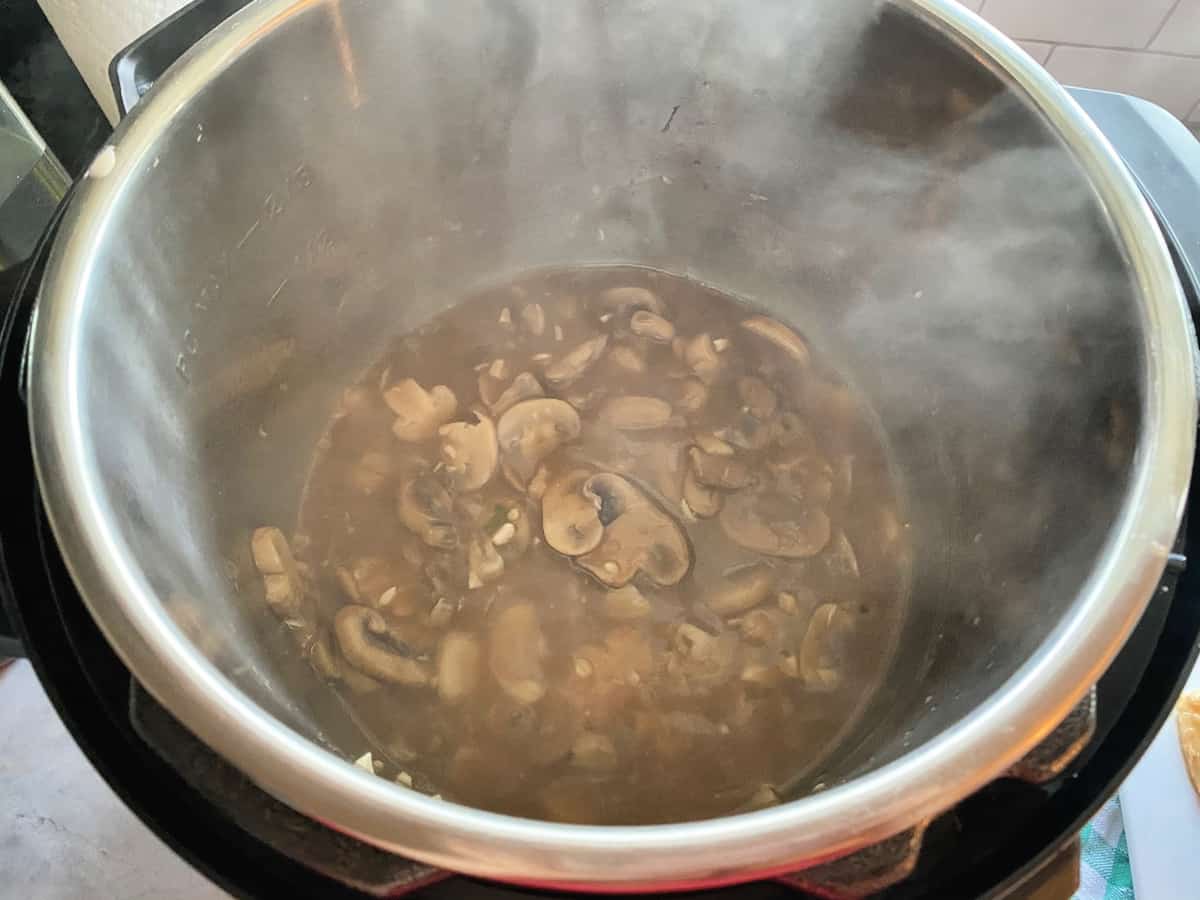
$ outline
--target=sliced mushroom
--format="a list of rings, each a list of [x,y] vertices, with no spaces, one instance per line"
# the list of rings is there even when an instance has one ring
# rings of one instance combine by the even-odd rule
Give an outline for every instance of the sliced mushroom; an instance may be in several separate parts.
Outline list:
[[[540,336],[544,333],[546,325],[546,319],[545,312],[540,303],[534,303],[524,306],[521,312],[521,317],[524,327],[534,336]]]
[[[743,664],[739,677],[742,682],[761,688],[771,688],[775,686],[781,681],[784,674],[777,665],[772,664],[774,660],[768,661],[767,654],[759,651],[751,654],[751,658]]]
[[[754,376],[742,376],[737,379],[737,389],[740,400],[750,414],[761,420],[768,419],[774,415],[778,407],[778,398],[774,390],[763,380]]]
[[[799,656],[800,672],[807,687],[820,690],[832,690],[840,685],[845,675],[846,642],[853,629],[853,621],[850,615],[835,604],[829,603],[818,608],[814,613],[803,640]]]
[[[380,557],[361,557],[345,568],[338,568],[337,573],[340,584],[350,602],[379,609],[390,615],[404,617],[415,612],[420,601],[420,592],[404,582],[408,580],[394,562]]]
[[[670,344],[675,336],[675,327],[670,321],[655,313],[645,310],[640,310],[633,313],[630,322],[630,330],[636,335],[658,343]]]
[[[536,501],[540,501],[543,498],[549,483],[549,469],[544,465],[539,465],[529,482],[526,493],[531,498]]]
[[[340,665],[340,681],[353,695],[364,695],[373,693],[384,687],[382,682],[348,665]]]
[[[779,647],[791,630],[793,619],[780,609],[759,608],[751,610],[738,621],[739,632],[748,643],[762,646]]]
[[[494,408],[503,390],[503,381],[492,376],[487,370],[478,373],[477,386],[480,399],[486,407],[494,412]]]
[[[672,409],[670,404],[658,398],[646,396],[626,396],[609,399],[602,405],[597,415],[600,422],[618,430],[651,430],[661,428],[672,422]]]
[[[580,469],[572,471],[550,483],[542,499],[543,532],[548,545],[558,552],[568,556],[579,556],[587,553],[599,546],[605,531],[595,503],[583,493],[583,486],[593,474],[590,470]]]
[[[405,442],[419,442],[432,438],[439,428],[453,417],[457,408],[457,400],[453,392],[445,385],[437,385],[427,391],[413,379],[405,379],[384,391],[384,400],[396,417],[392,429],[396,437]]]
[[[624,318],[630,314],[640,310],[644,310],[659,316],[665,316],[667,312],[665,307],[656,294],[645,288],[629,286],[605,290],[600,296],[600,304],[606,309],[616,312],[619,317]]]
[[[544,374],[548,382],[556,387],[563,387],[575,381],[602,357],[607,346],[608,335],[599,335],[580,344],[546,367]]]
[[[645,461],[645,478],[649,488],[658,491],[658,498],[668,510],[678,508],[683,497],[683,482],[688,469],[688,464],[686,456],[687,444],[681,435],[678,439],[666,438],[651,445],[648,457]],[[640,470],[634,467],[635,472]]]
[[[397,637],[382,615],[377,611],[364,606],[349,605],[340,609],[335,618],[335,633],[339,648],[347,663],[366,675],[387,683],[409,686],[419,686],[428,684],[430,676],[427,666],[415,658],[411,648]]]
[[[781,674],[790,679],[796,679],[801,677],[798,659],[794,653],[786,652],[780,655],[777,666]]]
[[[522,372],[515,377],[510,385],[497,396],[493,403],[489,404],[494,415],[498,417],[502,415],[518,403],[528,400],[543,397],[544,392],[540,383],[532,373]]]
[[[251,550],[255,566],[262,575],[284,574],[289,575],[295,572],[295,562],[286,538],[280,529],[268,526],[255,529],[251,537]]]
[[[720,585],[710,590],[705,594],[704,601],[713,611],[722,616],[736,615],[751,609],[763,602],[771,593],[774,586],[775,572],[767,566],[749,566],[727,576]]]
[[[333,648],[329,634],[325,632],[315,636],[308,649],[307,653],[310,664],[319,676],[329,681],[340,681],[342,676],[342,666],[337,654]]]
[[[429,612],[427,618],[430,627],[440,629],[448,625],[453,619],[457,611],[456,604],[444,597],[439,597]]]
[[[305,603],[303,580],[286,538],[277,527],[260,527],[253,532],[251,539],[252,556],[256,567],[263,577],[265,599],[269,607],[278,618],[286,623],[298,622],[306,628],[310,628],[309,613]]]
[[[797,587],[790,590],[780,592],[776,598],[776,604],[779,610],[786,615],[794,617],[809,614],[820,604],[815,592],[808,588],[802,587]]]
[[[674,648],[679,652],[688,657],[702,658],[708,655],[709,650],[716,636],[689,623],[685,623],[677,627],[674,638]]]
[[[504,574],[505,563],[488,536],[478,536],[469,543],[467,556],[468,560],[468,589],[475,590],[500,578]]]
[[[522,705],[536,704],[545,694],[547,687],[542,661],[546,651],[544,638],[536,610],[531,603],[519,603],[506,608],[495,617],[490,631],[489,646],[489,664],[492,672],[503,691],[513,700]]]
[[[591,771],[604,772],[616,770],[619,762],[616,748],[611,738],[606,735],[590,732],[584,732],[577,737],[571,749],[571,762],[576,766]]]
[[[616,588],[626,585],[640,572],[660,586],[670,586],[680,582],[691,568],[691,552],[686,537],[675,521],[628,481],[614,474],[602,473],[592,476],[583,486],[583,493],[596,504],[601,523],[605,526],[602,540],[594,550],[576,559],[577,564],[607,586]]]
[[[428,476],[420,476],[405,484],[398,495],[398,511],[401,522],[427,545],[439,549],[452,549],[458,545],[458,537],[453,522],[453,502],[451,496],[439,482]]]
[[[705,453],[721,457],[732,457],[736,455],[736,449],[727,442],[716,436],[702,432],[695,435],[694,440],[695,445]]]
[[[601,601],[602,614],[607,618],[618,621],[633,621],[643,618],[651,612],[651,603],[636,586],[631,584],[624,587],[606,591]]]
[[[376,607],[393,616],[403,617],[410,616],[415,612],[419,602],[418,593],[409,588],[400,589],[395,583],[389,588],[385,588],[376,601]]]
[[[548,398],[525,400],[513,406],[501,417],[498,427],[498,440],[507,475],[522,491],[536,471],[541,461],[563,444],[578,437],[581,429],[579,415],[571,405],[561,400]]]
[[[499,455],[496,427],[490,418],[476,415],[476,423],[456,422],[442,426],[438,431],[441,443],[440,452],[446,470],[458,491],[469,492],[479,490],[491,480],[498,467]]]
[[[709,333],[703,333],[683,342],[682,348],[683,360],[699,380],[706,385],[712,385],[719,377],[724,367],[724,363]]]
[[[448,553],[435,553],[423,566],[423,572],[432,587],[432,595],[439,598],[446,597],[457,598],[466,586],[462,563],[464,552]]]
[[[486,372],[493,378],[499,381],[504,381],[509,377],[510,369],[508,361],[503,358],[496,358],[490,364],[486,364]]]
[[[303,625],[306,611],[304,607],[302,589],[298,577],[282,574],[271,574],[263,576],[264,596],[268,606],[278,619],[290,625],[294,622]]]
[[[820,506],[828,505],[834,494],[834,470],[826,458],[817,451],[794,447],[780,449],[768,458],[767,465],[774,475],[776,489],[808,503]]]
[[[701,484],[697,481],[694,471],[689,467],[684,476],[682,494],[682,502],[686,504],[687,510],[697,518],[704,519],[711,518],[719,513],[723,502],[722,494],[718,490]]]
[[[691,470],[699,484],[728,491],[739,490],[752,484],[755,479],[745,464],[734,458],[705,452],[698,447],[694,447],[688,452],[691,463]]]
[[[719,518],[724,533],[733,541],[743,548],[768,555],[785,558],[800,559],[814,556],[824,548],[830,539],[831,525],[829,518],[820,508],[802,502],[793,497],[766,491],[738,493],[727,498]]]
[[[570,405],[581,413],[587,413],[608,395],[607,387],[601,386],[587,390],[574,390],[564,394],[564,398]]]
[[[718,434],[736,447],[747,450],[758,451],[766,448],[776,437],[775,424],[771,421],[765,421],[749,413],[743,413],[737,417],[733,424],[721,429]]]
[[[700,412],[707,404],[709,397],[709,388],[699,378],[689,377],[680,381],[676,390],[676,398],[675,405],[684,412],[690,415]]]
[[[755,316],[745,320],[740,324],[743,329],[764,339],[784,352],[802,368],[807,367],[811,356],[807,343],[795,332],[775,319],[763,316]]]
[[[630,374],[640,374],[646,372],[647,364],[644,354],[632,347],[624,345],[614,346],[609,352],[608,359],[611,364],[621,371]]]
[[[530,514],[516,502],[506,512],[506,521],[491,536],[492,542],[507,564],[511,564],[524,555],[529,548],[533,539],[533,531]]]
[[[478,682],[481,656],[481,649],[478,639],[463,632],[450,632],[444,637],[439,650],[437,661],[437,690],[442,701],[449,704],[456,704],[463,701],[473,692]]]
[[[727,628],[723,619],[705,603],[701,600],[697,600],[690,605],[689,618],[710,634],[716,635],[721,633]]]

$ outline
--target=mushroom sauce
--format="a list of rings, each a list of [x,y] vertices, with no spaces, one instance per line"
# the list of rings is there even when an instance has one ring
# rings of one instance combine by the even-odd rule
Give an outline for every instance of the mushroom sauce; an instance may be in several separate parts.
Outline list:
[[[277,527],[258,528],[251,543],[269,606],[288,625],[316,671],[336,686],[375,747],[360,763],[409,787],[474,806],[534,818],[593,824],[646,824],[705,818],[758,808],[818,787],[819,766],[855,725],[889,663],[907,589],[905,536],[882,441],[856,396],[796,331],[746,305],[688,280],[643,268],[588,268],[542,272],[469,299],[403,339],[345,395],[319,451],[302,501],[299,531],[289,540]]]

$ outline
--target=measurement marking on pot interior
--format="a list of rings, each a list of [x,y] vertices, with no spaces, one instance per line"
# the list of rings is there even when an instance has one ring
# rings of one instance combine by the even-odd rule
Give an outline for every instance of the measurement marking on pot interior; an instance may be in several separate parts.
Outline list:
[[[311,169],[305,164],[301,163],[283,179],[283,182],[276,191],[269,192],[264,198],[261,206],[267,220],[276,218],[285,212],[293,196],[299,192],[312,186],[314,179]]]
[[[661,133],[666,133],[670,128],[674,120],[674,119],[680,108],[679,103],[671,109],[670,113],[661,129]]]
[[[256,219],[236,245],[236,249],[241,250],[258,228],[261,221],[260,219]]]
[[[297,184],[302,189],[306,189],[312,185],[313,181],[313,176],[311,171],[307,164],[300,163],[288,178],[288,185]]]
[[[263,209],[268,219],[276,218],[284,212],[285,205],[281,200],[276,198],[273,192],[267,194],[263,202]]]
[[[288,278],[284,278],[268,300],[267,305],[269,307],[273,305],[284,288],[287,284],[289,280]]]

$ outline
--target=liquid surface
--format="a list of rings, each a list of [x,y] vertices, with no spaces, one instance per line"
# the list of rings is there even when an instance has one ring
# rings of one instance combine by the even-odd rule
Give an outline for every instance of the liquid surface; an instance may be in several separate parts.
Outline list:
[[[594,824],[646,824],[712,817],[771,805],[810,786],[804,781],[852,728],[887,667],[905,596],[904,538],[883,446],[855,396],[796,332],[742,303],[691,281],[644,269],[590,268],[539,273],[466,300],[404,339],[347,392],[313,466],[294,539],[269,526],[255,531],[253,551],[271,607],[291,628],[316,669],[334,684],[379,749],[372,761],[380,775],[463,804],[535,818]]]

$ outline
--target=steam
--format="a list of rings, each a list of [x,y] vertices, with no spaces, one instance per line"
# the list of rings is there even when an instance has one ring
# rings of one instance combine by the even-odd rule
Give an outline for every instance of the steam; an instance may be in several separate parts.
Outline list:
[[[201,598],[217,614],[244,606],[211,549],[233,545],[240,528],[286,520],[286,499],[298,496],[312,447],[339,393],[387,344],[478,287],[538,266],[633,262],[692,276],[792,321],[863,390],[884,423],[913,501],[914,532],[932,553],[918,602],[952,625],[963,654],[946,665],[975,695],[997,685],[1052,626],[1070,601],[1114,515],[1131,446],[1106,463],[1104,418],[1113,395],[1135,394],[1137,352],[1129,284],[1094,195],[1050,131],[996,80],[894,7],[869,0],[803,0],[552,3],[510,0],[343,4],[336,36],[323,3],[310,6],[243,53],[174,119],[161,151],[112,214],[111,233],[138,237],[101,272],[109,279],[79,368],[91,391],[141,400],[90,418],[100,465],[140,517],[125,538],[143,559],[159,561],[151,581]],[[199,417],[197,395],[220,371],[282,341],[289,354],[270,385]],[[235,647],[241,656],[269,658],[245,631]],[[176,373],[182,347],[189,352],[189,382]],[[955,706],[946,702],[930,727],[944,725]]]

